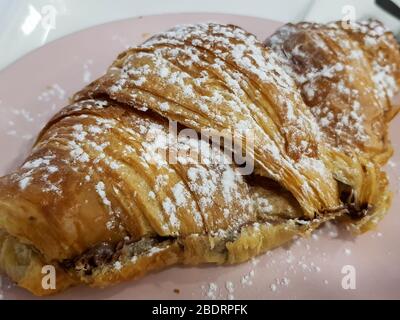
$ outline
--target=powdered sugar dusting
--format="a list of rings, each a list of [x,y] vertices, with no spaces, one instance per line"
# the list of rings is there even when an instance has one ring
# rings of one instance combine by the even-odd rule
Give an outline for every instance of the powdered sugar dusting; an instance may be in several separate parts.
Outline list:
[[[97,183],[95,189],[96,187],[96,191],[102,200],[103,204],[107,206],[111,206],[111,203],[109,199],[107,198],[105,190],[105,186],[104,182],[101,181]]]
[[[290,184],[283,178],[283,172],[300,181],[305,179],[296,164],[300,154],[311,159],[317,158],[318,128],[297,91],[293,80],[282,67],[278,57],[274,52],[266,50],[254,36],[237,27],[209,23],[205,24],[178,26],[166,32],[157,35],[133,50],[128,50],[117,63],[112,66],[104,79],[111,77],[110,87],[97,86],[96,90],[103,90],[114,99],[135,106],[144,106],[198,131],[207,124],[211,130],[225,129],[233,135],[233,139],[241,140],[248,131],[253,131],[256,138],[254,154],[257,166],[264,174],[277,180],[296,195],[306,208],[314,206],[308,202],[314,193],[328,205],[335,201],[330,193],[322,190],[333,188],[335,181],[328,170],[316,170],[314,166],[306,167],[307,172],[315,175],[316,179],[304,188]],[[276,117],[272,117],[263,110],[270,108],[262,95],[268,91],[270,102],[276,110]],[[323,72],[324,76],[329,77],[336,71],[341,71],[344,67],[339,64]],[[227,179],[223,193],[226,200],[234,196]],[[211,204],[203,191],[204,196],[201,200],[200,206],[202,210]],[[196,193],[202,188],[189,184]],[[266,130],[270,126],[280,128],[277,130]],[[282,139],[286,140],[287,146],[283,148]],[[304,161],[302,168],[311,162]],[[226,172],[224,179],[230,178]]]

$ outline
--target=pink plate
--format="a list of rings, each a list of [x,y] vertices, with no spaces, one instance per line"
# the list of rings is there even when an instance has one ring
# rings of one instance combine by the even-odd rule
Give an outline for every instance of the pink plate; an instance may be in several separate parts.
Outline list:
[[[341,298],[345,299],[366,298],[400,298],[400,252],[398,247],[400,240],[400,220],[396,215],[400,206],[399,154],[397,152],[388,167],[394,199],[391,210],[377,230],[355,238],[331,224],[319,230],[309,239],[299,239],[284,247],[275,250],[244,264],[226,267],[209,266],[195,267],[174,267],[164,271],[152,274],[138,281],[127,282],[107,289],[94,289],[83,287],[74,288],[52,298],[75,299],[207,299],[215,298],[256,299],[320,299]],[[165,30],[177,24],[211,21],[236,24],[254,33],[262,40],[276,30],[282,23],[251,17],[215,14],[174,14],[130,19],[97,26],[57,40],[27,55],[4,70],[0,72],[0,148],[2,155],[0,159],[0,175],[4,175],[21,163],[29,150],[38,131],[54,113],[67,104],[68,97],[87,83],[102,74],[117,55],[128,46],[140,43],[154,33]],[[34,298],[31,294],[11,284],[4,278],[0,291],[5,299],[23,299]],[[344,266],[353,266],[355,273],[355,289],[345,289],[342,285]],[[395,151],[400,149],[400,116],[392,124],[391,135]]]

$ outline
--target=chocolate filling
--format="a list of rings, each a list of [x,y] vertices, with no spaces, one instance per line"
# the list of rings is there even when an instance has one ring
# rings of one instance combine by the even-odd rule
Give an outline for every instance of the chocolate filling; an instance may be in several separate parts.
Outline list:
[[[340,183],[340,197],[341,201],[345,204],[345,214],[347,214],[351,219],[356,220],[360,219],[364,217],[368,214],[368,211],[372,209],[372,207],[369,203],[364,203],[360,205],[356,203],[354,189],[347,185],[342,183]]]
[[[76,258],[64,260],[61,264],[65,269],[70,270],[72,269],[87,276],[91,275],[96,268],[104,266],[114,261],[117,261],[120,256],[124,255],[129,257],[138,256],[147,252],[156,245],[171,241],[171,238],[167,237],[154,237],[152,238],[144,238],[138,241],[134,240],[131,238],[122,240],[116,243],[108,242],[102,242],[92,247]]]

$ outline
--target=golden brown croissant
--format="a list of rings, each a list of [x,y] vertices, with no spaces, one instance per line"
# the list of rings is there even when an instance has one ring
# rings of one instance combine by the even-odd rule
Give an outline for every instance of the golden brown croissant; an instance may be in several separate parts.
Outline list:
[[[72,104],[58,113],[41,132],[30,156],[17,171],[0,179],[0,268],[21,286],[38,295],[48,295],[81,283],[102,287],[178,263],[188,264],[209,263],[239,263],[290,240],[295,235],[307,234],[326,220],[352,215],[354,219],[383,212],[390,199],[388,192],[366,197],[368,187],[363,184],[369,179],[386,187],[386,179],[379,167],[389,155],[381,156],[389,148],[386,132],[388,117],[377,111],[377,119],[383,124],[379,132],[385,137],[385,145],[375,150],[351,141],[343,149],[332,141],[342,137],[321,129],[322,116],[313,112],[313,106],[304,96],[304,89],[297,80],[290,59],[284,60],[281,55],[284,37],[275,48],[267,49],[252,35],[233,25],[202,24],[179,27],[154,37],[141,46],[122,53],[105,74],[76,95]],[[211,135],[223,132],[231,134],[232,139],[243,140],[242,151],[254,158],[256,174],[243,177],[239,165],[231,163],[221,148],[195,136],[185,135],[185,127],[194,129],[199,133],[205,130]],[[42,266],[55,265],[57,277],[56,289],[48,290],[42,287]],[[170,126],[172,119],[178,122],[176,139],[171,135]],[[248,131],[254,132],[254,145],[244,143]],[[359,179],[344,166],[349,162],[360,175]],[[361,150],[355,159],[350,151],[353,143]],[[353,71],[356,77],[368,77],[362,69]],[[393,116],[392,105],[386,100],[385,110]],[[318,84],[317,91],[333,85],[334,78],[324,86]],[[357,194],[352,199],[343,199],[352,191]],[[369,83],[365,89],[375,90],[375,83]],[[315,61],[306,61],[310,68],[316,68]],[[352,35],[351,43],[360,41],[356,35]],[[397,72],[399,63],[393,60]],[[370,109],[382,107],[376,104]]]
[[[359,23],[354,22],[349,25],[339,22],[325,25],[313,23],[288,24],[280,29],[266,41],[266,45],[278,54],[280,63],[295,81],[301,92],[303,99],[315,117],[326,141],[332,148],[340,151],[339,156],[331,154],[329,160],[331,169],[335,176],[349,192],[342,191],[342,195],[347,197],[346,201],[355,209],[355,214],[363,218],[357,223],[357,227],[363,229],[371,227],[386,210],[388,205],[384,198],[389,198],[388,183],[385,172],[381,172],[381,166],[386,163],[392,154],[392,149],[388,139],[388,122],[399,112],[400,105],[393,105],[393,97],[400,89],[400,54],[399,47],[392,33],[385,29],[381,23],[376,21],[368,21]]]
[[[234,263],[244,261],[259,253],[289,240],[293,235],[308,232],[321,221],[303,221],[303,214],[296,201],[289,193],[272,182],[256,177],[246,182],[237,169],[229,164],[222,151],[201,140],[178,136],[177,143],[173,145],[179,155],[175,164],[170,164],[165,156],[171,153],[167,121],[151,113],[143,113],[117,103],[103,100],[84,100],[65,108],[51,120],[40,136],[29,158],[18,171],[1,179],[0,190],[1,194],[0,203],[2,232],[0,236],[1,249],[0,266],[20,285],[37,294],[53,293],[41,288],[42,266],[49,264],[57,266],[57,290],[62,290],[69,285],[82,282],[97,286],[104,286],[176,263],[196,264],[201,262]],[[324,219],[333,217],[328,214]]]
[[[207,130],[211,132],[228,131],[235,140],[240,140],[250,129],[254,135],[254,148],[246,151],[254,156],[256,171],[261,175],[274,179],[292,193],[299,202],[309,218],[314,217],[316,213],[340,208],[337,185],[331,173],[322,160],[324,149],[318,146],[325,143],[319,140],[318,130],[310,112],[299,94],[294,82],[277,62],[274,54],[267,52],[254,36],[235,26],[230,25],[226,26],[215,24],[201,24],[193,26],[183,26],[155,36],[139,47],[128,50],[120,55],[105,75],[77,94],[75,100],[98,97],[105,95],[118,102],[133,106],[143,106],[196,131]]]

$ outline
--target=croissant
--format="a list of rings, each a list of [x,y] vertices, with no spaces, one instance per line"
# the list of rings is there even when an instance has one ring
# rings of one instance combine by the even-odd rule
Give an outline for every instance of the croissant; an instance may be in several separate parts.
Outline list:
[[[356,225],[359,230],[367,229],[376,224],[386,211],[389,203],[381,200],[390,197],[387,176],[381,169],[393,153],[388,136],[388,124],[400,109],[400,105],[394,103],[393,97],[400,89],[400,53],[398,44],[393,35],[379,21],[371,20],[362,22],[353,22],[349,25],[339,22],[327,24],[303,23],[286,25],[265,41],[265,45],[278,54],[279,60],[285,70],[294,80],[301,93],[303,99],[317,121],[324,138],[333,150],[339,150],[339,157],[332,154],[329,161],[336,180],[342,184],[342,197],[355,214],[361,218]]]
[[[360,231],[368,230],[382,216],[390,202],[386,176],[380,168],[391,155],[386,125],[396,112],[389,98],[399,89],[397,81],[390,92],[388,87],[372,82],[357,86],[365,96],[360,112],[375,114],[361,123],[369,141],[350,140],[322,125],[324,116],[317,112],[318,102],[306,97],[307,87],[298,81],[296,48],[289,48],[290,36],[303,32],[306,25],[285,27],[266,46],[237,26],[209,23],[178,27],[155,36],[142,45],[123,52],[103,76],[76,94],[70,104],[53,117],[39,135],[30,155],[16,171],[0,179],[0,269],[19,285],[37,295],[52,294],[78,284],[103,287],[176,264],[196,265],[202,263],[232,264],[239,263],[288,241],[296,235],[307,235],[325,221],[339,218]],[[385,32],[377,36],[384,56],[376,62],[386,70],[386,63],[392,63],[379,81],[392,77],[398,81],[398,48],[391,44],[391,34]],[[228,150],[238,154],[246,154],[254,163],[254,173],[244,176],[241,165],[231,160],[223,148],[203,136],[210,137],[223,133],[224,138],[242,142],[239,150]],[[328,77],[326,82],[318,81],[312,84],[329,102],[347,112],[350,105],[337,103],[334,92],[337,77]],[[42,267],[51,264],[56,270],[56,288],[47,290],[42,285]],[[370,67],[379,51],[359,47]],[[326,42],[331,37],[330,26],[313,25],[319,35],[326,34]],[[373,72],[359,68],[351,71],[355,77],[374,77]],[[318,68],[319,60],[303,61],[304,70]],[[349,43],[360,46],[362,35],[349,34]],[[351,62],[333,54],[329,59],[351,66]],[[354,122],[343,123],[344,133],[352,132]],[[367,99],[368,94],[376,91],[379,96]],[[251,144],[246,138],[250,132],[254,137]],[[342,111],[332,108],[336,117]],[[376,184],[385,191],[378,194]],[[293,32],[282,32],[293,27]],[[333,50],[326,48],[326,55]]]

